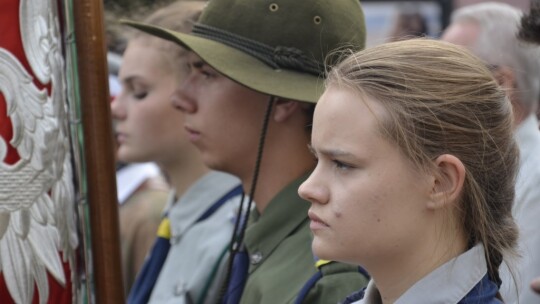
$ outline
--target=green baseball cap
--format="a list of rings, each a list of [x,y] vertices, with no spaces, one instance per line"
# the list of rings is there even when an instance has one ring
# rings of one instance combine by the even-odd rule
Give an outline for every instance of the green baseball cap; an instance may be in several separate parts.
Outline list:
[[[331,65],[341,56],[329,56],[333,51],[348,49],[355,51],[363,49],[365,45],[365,27],[364,16],[358,0],[211,0],[204,9],[200,18],[190,34],[181,33],[150,25],[131,21],[121,22],[148,33],[174,42],[196,53],[209,65],[229,78],[249,88],[262,93],[288,99],[315,103],[323,92],[323,79],[325,75],[325,62]]]

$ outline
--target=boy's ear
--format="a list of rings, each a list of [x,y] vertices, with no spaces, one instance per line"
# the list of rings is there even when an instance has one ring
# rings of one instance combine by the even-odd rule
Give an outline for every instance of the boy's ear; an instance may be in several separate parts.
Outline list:
[[[435,160],[436,172],[434,175],[431,193],[431,199],[428,204],[428,209],[436,209],[445,207],[458,201],[462,193],[466,171],[462,162],[456,157],[450,154],[442,154]]]
[[[281,122],[285,121],[295,113],[295,111],[301,110],[300,109],[300,104],[296,101],[289,100],[285,99],[277,98],[274,105],[273,118],[276,122]]]

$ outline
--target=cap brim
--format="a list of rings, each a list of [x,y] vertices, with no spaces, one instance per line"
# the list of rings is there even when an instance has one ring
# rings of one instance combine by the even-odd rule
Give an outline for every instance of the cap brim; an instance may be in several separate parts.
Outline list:
[[[239,50],[216,41],[187,34],[171,31],[163,28],[122,19],[121,23],[135,28],[150,34],[176,43],[192,51],[202,58],[205,62],[224,75],[233,80],[249,88],[262,93],[292,100],[315,103],[323,92],[324,80],[314,75],[284,69],[276,70],[257,59]]]

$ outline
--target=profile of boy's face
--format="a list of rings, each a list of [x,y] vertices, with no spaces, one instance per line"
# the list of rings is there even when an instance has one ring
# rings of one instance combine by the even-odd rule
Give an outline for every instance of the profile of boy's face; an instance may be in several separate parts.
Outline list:
[[[208,167],[234,174],[246,174],[247,167],[251,168],[255,162],[255,153],[269,96],[247,88],[221,74],[201,59],[197,54],[190,52],[187,58],[189,72],[186,79],[172,98],[174,107],[185,114],[185,122],[184,127],[192,144],[196,146],[201,153],[203,160]]]

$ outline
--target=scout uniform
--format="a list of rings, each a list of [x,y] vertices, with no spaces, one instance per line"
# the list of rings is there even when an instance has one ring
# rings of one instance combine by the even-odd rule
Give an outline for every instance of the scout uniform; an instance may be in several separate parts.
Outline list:
[[[482,245],[478,244],[466,252],[447,262],[416,283],[396,300],[395,304],[404,304],[408,303],[425,304],[437,303],[456,304],[470,304],[474,303],[491,304],[499,304],[503,303],[498,297],[498,285],[490,279],[487,273],[487,266],[484,249]],[[343,304],[377,304],[382,303],[379,292],[374,281],[371,281],[365,291],[349,296]],[[354,300],[362,299],[358,301]]]
[[[128,303],[132,304],[147,303],[177,303],[186,304],[195,303],[208,304],[216,302],[220,288],[222,267],[215,267],[223,263],[225,255],[223,250],[227,247],[233,228],[232,220],[242,191],[238,179],[228,174],[212,171],[203,176],[190,187],[179,199],[175,198],[175,193],[171,192],[166,209],[167,214],[158,230],[158,237],[146,262],[140,272],[128,298]]]
[[[249,276],[240,303],[295,303],[300,290],[317,272],[310,245],[312,241],[307,214],[310,204],[299,197],[297,190],[300,185],[309,175],[305,175],[290,184],[271,200],[263,215],[253,210],[244,241],[250,259]],[[341,263],[332,262],[321,266],[322,276],[309,290],[303,298],[302,303],[336,303],[344,298],[346,290],[352,291],[367,284],[367,278],[359,273],[358,267]]]
[[[335,64],[340,56],[331,56],[333,51],[344,48],[354,51],[362,49],[365,44],[365,27],[363,13],[358,0],[325,0],[303,1],[267,0],[210,0],[190,35],[176,32],[149,25],[129,21],[125,23],[153,35],[175,42],[197,54],[210,66],[225,76],[250,89],[270,96],[315,104],[323,90],[326,63]],[[356,267],[339,263],[330,263],[317,270],[311,250],[311,239],[307,214],[309,203],[300,199],[297,193],[298,186],[308,176],[304,176],[291,183],[273,198],[262,215],[253,210],[245,235],[240,253],[233,247],[234,266],[224,303],[237,303],[241,294],[240,303],[250,304],[301,303],[336,303],[349,293],[367,284],[367,277]],[[247,277],[235,276],[240,273],[238,265],[242,266]],[[237,293],[238,297],[228,297],[230,290]],[[235,282],[241,282],[238,289],[231,288]]]

